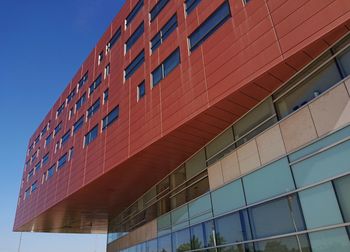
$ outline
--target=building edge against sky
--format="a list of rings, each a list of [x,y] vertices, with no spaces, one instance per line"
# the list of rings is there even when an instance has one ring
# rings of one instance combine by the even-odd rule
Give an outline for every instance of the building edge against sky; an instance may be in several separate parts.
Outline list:
[[[348,194],[350,187],[349,155],[350,151],[350,81],[347,77],[350,73],[350,2],[341,0],[317,1],[266,0],[230,1],[135,0],[126,2],[120,12],[29,141],[14,227],[14,231],[85,233],[108,232],[107,251],[194,251],[206,249],[219,249],[234,251],[349,251],[350,198]]]

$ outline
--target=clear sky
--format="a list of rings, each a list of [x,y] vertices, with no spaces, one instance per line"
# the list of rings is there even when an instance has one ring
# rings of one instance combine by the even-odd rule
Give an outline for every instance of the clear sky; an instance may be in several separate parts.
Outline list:
[[[25,154],[29,138],[71,79],[79,67],[93,48],[123,4],[125,0],[0,0],[0,145],[0,169],[1,173],[0,194],[0,252],[18,252],[19,234],[12,231],[17,200],[24,163]],[[106,235],[63,235],[55,234],[23,233],[21,252],[104,252],[106,244]]]

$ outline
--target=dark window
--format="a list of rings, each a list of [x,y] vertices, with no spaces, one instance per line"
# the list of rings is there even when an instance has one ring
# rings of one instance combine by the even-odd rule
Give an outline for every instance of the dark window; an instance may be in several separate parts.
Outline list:
[[[104,103],[106,103],[108,101],[109,93],[109,89],[107,89],[104,91],[103,98]]]
[[[180,52],[178,47],[171,55],[166,58],[162,64],[155,69],[152,73],[152,86],[154,86],[156,85],[170,73],[176,66],[180,64]]]
[[[158,238],[158,252],[171,252],[172,250],[171,235],[169,234],[170,235],[166,235]]]
[[[46,138],[45,142],[45,146],[48,146],[46,145],[50,144],[52,137],[52,133]]]
[[[144,23],[142,22],[136,29],[135,31],[129,38],[126,42],[125,44],[126,52],[135,44],[139,37],[140,38],[144,32]]]
[[[72,159],[74,152],[74,147],[71,147],[69,151],[69,155],[68,160],[70,161]]]
[[[162,10],[167,4],[170,1],[168,0],[159,0],[155,5],[153,8],[150,12],[150,21],[152,22],[159,14]]]
[[[255,239],[277,235],[305,230],[305,225],[301,211],[300,205],[298,199],[296,195],[292,195],[287,197],[270,202],[250,208],[249,212],[253,237]]]
[[[125,80],[129,79],[134,72],[144,63],[145,57],[144,50],[142,50],[138,56],[136,56],[134,60],[126,67],[125,72]]]
[[[87,82],[88,78],[88,72],[86,72],[83,77],[79,80],[78,85],[78,89],[79,89]]]
[[[90,118],[99,110],[100,106],[100,97],[87,111],[87,118]]]
[[[41,135],[44,135],[46,133],[48,128],[48,124],[46,124],[42,130],[41,133]]]
[[[189,15],[201,1],[202,0],[187,0],[185,1],[186,5],[186,11],[187,15]]]
[[[61,146],[68,141],[69,138],[71,134],[71,131],[69,130],[62,136],[61,141]]]
[[[37,185],[37,181],[36,181],[32,184],[31,189],[31,193],[32,193],[36,191],[38,186]]]
[[[246,211],[247,210],[243,210],[238,212],[221,217],[215,220],[216,236],[217,244],[222,245],[231,243],[240,242],[251,239],[251,232],[250,228],[248,215]]]
[[[93,140],[97,138],[98,134],[98,125],[97,125],[87,133],[84,138],[84,146],[86,146],[90,144]]]
[[[37,145],[40,139],[40,136],[38,136],[35,140],[34,144],[36,145],[36,143]]]
[[[32,171],[29,171],[27,179],[27,182],[34,174],[34,169],[30,170]]]
[[[41,161],[39,162],[35,165],[35,171],[38,172],[36,171],[40,170],[41,166]]]
[[[191,250],[190,233],[188,228],[181,230],[173,233],[172,237],[172,241],[173,251],[180,252],[189,251]]]
[[[212,221],[209,221],[193,226],[190,228],[191,234],[191,246],[192,250],[197,249],[205,248],[214,246],[214,239],[213,235],[214,231],[214,222]]]
[[[138,85],[137,90],[137,99],[139,100],[144,97],[146,92],[145,87],[145,81],[142,82],[142,83]]]
[[[73,99],[76,93],[76,90],[75,89],[72,91],[71,92],[67,97],[67,104]]]
[[[89,95],[90,95],[98,88],[102,81],[102,75],[101,73],[91,85],[90,84],[89,91]]]
[[[75,134],[82,126],[84,122],[84,118],[83,116],[79,118],[78,121],[75,122],[73,126],[73,134]]]
[[[62,126],[62,122],[60,122],[56,127],[54,131],[54,136],[56,136],[61,130]]]
[[[49,160],[49,153],[48,153],[43,157],[42,161],[42,165],[45,165]]]
[[[86,93],[84,93],[79,99],[76,104],[76,111],[78,111],[85,102],[86,100]]]
[[[67,153],[65,153],[58,161],[57,166],[57,170],[61,169],[65,164],[67,161]]]
[[[143,0],[139,0],[135,6],[131,11],[127,17],[126,16],[125,22],[126,28],[129,25],[136,16],[139,11],[140,11],[143,6],[144,2]]]
[[[210,16],[189,36],[190,51],[192,51],[202,44],[205,40],[221,26],[227,19],[231,17],[230,8],[229,3],[226,1]]]
[[[120,38],[121,34],[121,28],[119,27],[117,31],[114,34],[111,39],[107,44],[106,49],[106,53],[108,53],[112,48],[118,40]]]
[[[114,108],[107,116],[103,118],[102,123],[102,127],[103,131],[105,129],[119,117],[119,106],[118,106]]]
[[[34,144],[33,142],[29,147],[28,149],[30,153],[32,149],[33,149],[34,145]]]
[[[151,46],[152,52],[158,48],[164,41],[176,28],[178,26],[177,21],[177,15],[175,14],[160,30],[152,39],[151,42]]]
[[[104,57],[104,53],[105,52],[101,51],[98,56],[98,65],[100,65]]]
[[[47,179],[53,176],[54,174],[55,169],[55,165],[54,165],[48,169],[47,174]]]
[[[57,110],[56,117],[57,117],[61,114],[65,107],[65,103],[63,103]]]

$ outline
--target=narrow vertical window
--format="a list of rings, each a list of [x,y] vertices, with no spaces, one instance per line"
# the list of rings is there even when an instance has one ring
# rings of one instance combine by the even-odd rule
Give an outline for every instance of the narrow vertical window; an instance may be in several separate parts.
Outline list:
[[[141,81],[143,82],[139,84],[137,88],[137,101],[138,101],[144,97],[146,92],[145,87],[145,81]]]

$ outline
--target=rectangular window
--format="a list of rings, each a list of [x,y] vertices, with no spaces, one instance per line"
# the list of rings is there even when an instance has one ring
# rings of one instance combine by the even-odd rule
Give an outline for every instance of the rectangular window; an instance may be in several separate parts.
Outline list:
[[[57,166],[57,170],[61,169],[65,164],[67,161],[67,153],[65,153],[58,161]]]
[[[78,89],[79,89],[87,82],[88,78],[88,72],[86,72],[83,77],[79,80],[78,85]]]
[[[189,15],[201,1],[202,0],[187,0],[185,1],[186,7],[186,11],[187,15]]]
[[[156,50],[164,41],[177,27],[178,26],[177,19],[177,15],[175,14],[174,16],[170,18],[170,19],[151,40],[151,48],[152,52]]]
[[[138,85],[137,90],[137,101],[138,101],[145,96],[146,91],[145,88],[145,81],[142,81],[142,83]]]
[[[74,147],[71,147],[69,151],[69,155],[68,160],[69,162],[72,158],[74,153]]]
[[[40,170],[41,166],[41,161],[39,162],[35,165],[35,172],[38,172],[36,171]]]
[[[135,6],[131,11],[127,17],[126,16],[125,23],[126,27],[130,26],[129,25],[136,16],[143,6],[144,2],[143,0],[139,0],[137,4]]]
[[[150,21],[152,22],[159,14],[162,10],[167,4],[170,1],[168,0],[159,0],[155,5],[153,8],[150,12]]]
[[[101,54],[98,55],[98,65],[100,65],[104,57],[103,51],[99,53]]]
[[[108,77],[110,73],[110,63],[107,65],[106,66],[104,70],[104,79],[106,79],[107,75]]]
[[[76,111],[78,111],[82,106],[85,102],[86,100],[86,93],[84,93],[79,99],[76,104]]]
[[[87,111],[87,116],[88,120],[90,118],[99,110],[100,106],[100,97]]]
[[[102,75],[101,73],[91,85],[90,84],[89,91],[89,95],[90,95],[98,88],[102,81]]]
[[[227,20],[231,17],[230,7],[228,2],[226,0],[222,5],[201,24],[189,37],[190,50],[191,52],[197,48],[199,46],[212,34]]]
[[[98,124],[86,134],[84,138],[84,146],[85,146],[89,145],[92,141],[96,139],[98,135]]]
[[[27,178],[27,181],[31,179],[30,178],[34,175],[34,169],[30,170],[32,171],[29,171]]]
[[[61,141],[61,146],[65,144],[63,143],[66,143],[70,137],[71,133],[71,131],[69,130],[62,136]]]
[[[42,159],[42,165],[45,165],[49,160],[49,153],[47,153]]]
[[[54,175],[55,167],[55,165],[54,165],[48,169],[47,174],[46,180],[47,180]]]
[[[143,64],[145,59],[145,54],[143,49],[139,54],[140,55],[136,56],[134,60],[126,67],[125,72],[125,80],[129,79],[136,70]]]
[[[61,114],[65,107],[65,102],[57,109],[56,118]]]
[[[107,127],[117,119],[118,119],[119,115],[119,105],[113,109],[107,116],[103,118],[102,123],[102,130],[106,129]]]
[[[45,146],[48,146],[46,145],[50,144],[52,137],[52,133],[46,138],[45,142]]]
[[[121,34],[121,28],[119,27],[117,31],[114,34],[109,42],[107,43],[106,48],[106,53],[108,53],[112,48],[118,40],[120,38]]]
[[[109,89],[106,89],[103,94],[103,100],[105,104],[108,100],[109,94]]]
[[[76,132],[83,126],[84,121],[84,117],[82,116],[78,119],[79,120],[75,122],[73,126],[73,135],[77,133]]]
[[[126,42],[125,44],[125,48],[126,52],[131,49],[131,48],[142,35],[144,32],[144,23],[142,22],[136,29],[135,31],[129,38]]]
[[[31,193],[35,192],[37,189],[37,181],[36,181],[32,184],[31,189]]]
[[[46,124],[42,130],[41,133],[41,135],[44,135],[46,133],[48,128],[48,124]]]
[[[67,104],[73,99],[76,93],[76,89],[75,89],[72,91],[71,92],[67,97]]]
[[[35,139],[34,144],[37,145],[40,139],[40,136],[39,136]]]
[[[54,136],[55,136],[61,131],[62,125],[62,120],[56,127],[54,131]]]
[[[30,188],[28,188],[27,190],[26,188],[24,199],[27,199],[30,195]]]
[[[33,163],[36,159],[37,155],[37,151],[32,155],[31,159],[31,163]]]
[[[155,69],[152,73],[152,84],[153,88],[155,86],[171,72],[176,66],[180,64],[180,52],[178,47],[173,53],[164,60],[162,64]]]

